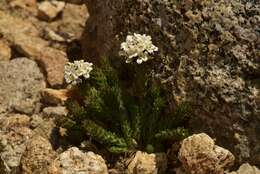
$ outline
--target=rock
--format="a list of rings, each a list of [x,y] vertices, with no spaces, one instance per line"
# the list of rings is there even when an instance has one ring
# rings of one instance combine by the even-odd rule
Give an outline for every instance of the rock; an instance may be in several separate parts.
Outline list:
[[[69,3],[66,3],[66,4],[62,12],[62,15],[59,16],[59,20],[55,20],[50,23],[46,23],[49,25],[45,25],[42,29],[44,32],[40,35],[42,36],[47,40],[51,42],[51,44],[55,43],[54,44],[63,50],[64,48],[64,43],[67,43],[66,48],[67,46],[66,51],[69,55],[68,51],[72,50],[74,56],[71,57],[75,57],[75,55],[81,54],[81,49],[79,41],[84,30],[85,23],[88,18],[88,14],[87,7],[84,5],[77,5]],[[76,45],[76,50],[74,44],[74,43],[78,43]]]
[[[38,17],[41,19],[49,21],[54,19],[61,11],[62,13],[63,8],[65,7],[65,3],[63,2],[53,0],[51,1],[44,1],[39,3],[38,6]]]
[[[16,127],[29,127],[30,125],[30,117],[26,116],[28,115],[14,114],[10,114],[12,115],[8,115],[2,118],[0,118],[0,124],[1,130],[9,130]]]
[[[183,140],[179,153],[179,159],[182,163],[183,167],[188,173],[195,174],[206,174],[210,173],[213,174],[217,174],[224,173],[224,170],[229,167],[233,165],[235,159],[232,153],[225,149],[216,145],[215,144],[214,140],[210,138],[207,134],[202,133],[200,134],[195,134]]]
[[[0,112],[14,111],[18,111],[22,113],[32,114],[34,110],[34,106],[40,101],[40,91],[45,88],[45,84],[44,77],[40,70],[35,62],[26,58],[19,58],[11,60],[10,62],[0,62]]]
[[[29,41],[28,37],[37,36],[40,34],[36,27],[30,22],[29,21],[20,19],[12,16],[0,10],[0,33],[11,43],[13,43],[13,41],[18,35],[22,34],[27,35],[27,38]],[[15,28],[14,26],[15,23]],[[35,44],[37,44],[36,42]]]
[[[37,114],[35,114],[31,116],[30,119],[30,127],[34,129],[38,127],[42,122],[44,122],[43,118],[41,118],[43,117]]]
[[[60,42],[65,42],[66,41],[62,36],[58,34],[54,31],[48,28],[46,28],[45,31],[45,35],[46,39],[53,41]]]
[[[30,119],[29,117],[25,115],[15,114],[10,114],[12,115],[7,115],[4,117],[0,119],[0,145],[1,149],[0,152],[1,158],[5,164],[6,168],[9,172],[14,170],[17,169],[20,164],[20,160],[23,153],[25,149],[25,145],[26,143],[32,135],[32,130],[28,128]]]
[[[49,173],[51,174],[55,174],[59,173],[64,174],[73,174],[84,173],[89,174],[87,173],[100,174],[108,174],[108,170],[106,165],[104,159],[100,156],[91,152],[84,153],[77,148],[76,147],[72,147],[67,150],[59,155],[59,156],[52,164],[49,169]]]
[[[7,43],[8,42],[3,41],[5,40],[0,40],[0,61],[6,60],[5,61],[12,59],[11,58],[11,49]]]
[[[260,170],[256,167],[254,166],[249,165],[251,164],[245,163],[241,165],[238,171],[229,173],[226,174],[260,174]]]
[[[21,161],[21,167],[22,173],[30,174],[39,173],[47,173],[48,168],[49,166],[54,160],[57,156],[56,152],[53,150],[51,145],[48,140],[43,138],[40,136],[35,136],[30,139],[26,145],[26,149],[22,156]]]
[[[24,35],[22,36],[18,36],[15,41],[15,46],[18,51],[22,54],[26,55],[28,57],[35,59],[39,64],[47,73],[47,80],[50,85],[55,87],[59,86],[63,84],[64,72],[64,68],[65,64],[67,61],[66,54],[62,51],[52,48],[47,46],[47,42],[37,37],[33,38],[32,36],[28,42],[28,36]]]
[[[67,3],[63,11],[62,20],[60,21],[59,30],[57,30],[61,33],[62,33],[66,34],[67,40],[70,41],[76,39],[80,39],[81,36],[84,30],[85,23],[89,17],[87,7],[84,5],[77,5],[69,3]]]
[[[158,174],[164,174],[167,168],[167,159],[166,154],[162,153],[154,154],[148,154],[144,152],[139,151],[137,152],[136,152],[135,156],[130,162],[128,166],[128,172],[131,174]]]
[[[257,145],[260,144],[259,131],[259,124],[260,106],[255,93],[260,91],[260,86],[251,82],[259,80],[260,69],[259,52],[259,38],[259,8],[258,1],[247,1],[234,0],[230,1],[220,0],[198,0],[194,1],[188,0],[183,1],[125,0],[93,0],[85,2],[90,15],[87,21],[82,39],[83,57],[92,62],[97,62],[102,58],[117,55],[120,49],[120,44],[125,41],[126,37],[129,33],[136,33],[150,35],[155,46],[159,47],[159,55],[155,56],[160,59],[162,63],[156,62],[155,71],[157,77],[166,84],[173,97],[172,103],[178,104],[188,100],[191,106],[196,105],[193,111],[196,116],[191,118],[190,126],[197,132],[205,132],[217,138],[218,144],[230,150],[235,155],[239,153],[236,148],[237,142],[233,135],[237,128],[233,125],[238,124],[249,143],[250,154],[249,161],[254,162],[253,156],[259,152]],[[169,63],[164,63],[165,57]]]
[[[63,85],[64,71],[64,66],[67,61],[67,58],[65,52],[56,49],[48,46],[49,43],[39,37],[40,34],[36,27],[34,26],[28,21],[13,17],[1,11],[0,12],[0,34],[2,34],[20,54],[24,55],[29,58],[35,60],[43,69],[47,76],[47,80],[50,85],[56,87]],[[14,28],[13,24],[16,24]]]
[[[65,89],[61,89],[57,90],[55,89],[47,88],[43,90],[42,91],[42,97],[44,102],[50,104],[56,104],[54,105],[64,104],[64,103],[68,98],[69,97],[71,92],[69,91],[71,90]]]
[[[34,102],[31,100],[29,101],[20,101],[14,104],[12,107],[15,112],[26,114],[30,115],[34,112],[35,108],[31,106],[34,106]]]
[[[1,145],[3,148],[2,152],[1,153],[1,157],[9,168],[13,169],[17,168],[20,164],[20,160],[22,155],[24,152],[25,148],[25,144],[28,140],[32,134],[32,130],[26,127],[19,127],[14,130],[13,130],[3,133],[0,134],[1,144]]]
[[[43,109],[43,115],[46,117],[50,117],[55,118],[63,116],[66,116],[68,112],[69,111],[65,108],[67,107],[60,106],[56,106],[58,107],[47,107]]]
[[[16,7],[24,9],[34,14],[34,15],[36,14],[37,2],[36,0],[13,0],[10,2],[10,6],[14,8],[16,8]]]
[[[59,141],[59,133],[57,128],[56,130],[56,125],[55,125],[53,120],[51,119],[47,120],[37,120],[43,122],[39,122],[37,126],[33,131],[33,135],[38,135],[46,139],[55,147],[58,145]]]

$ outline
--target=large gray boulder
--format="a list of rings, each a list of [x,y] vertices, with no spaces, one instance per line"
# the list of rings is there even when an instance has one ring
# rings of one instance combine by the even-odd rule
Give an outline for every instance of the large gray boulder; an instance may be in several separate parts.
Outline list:
[[[259,165],[260,133],[260,103],[259,84],[260,80],[259,23],[259,4],[255,1],[244,3],[237,0],[185,0],[181,1],[159,0],[85,0],[90,14],[82,39],[84,54],[90,61],[95,62],[102,57],[117,55],[120,48],[120,43],[124,41],[128,33],[137,33],[151,35],[154,44],[158,47],[160,52],[157,57],[161,58],[161,63],[155,71],[160,79],[165,82],[172,92],[173,103],[177,104],[183,101],[188,101],[194,108],[194,116],[191,121],[191,125],[195,131],[204,132],[217,139],[217,143],[223,147],[230,149],[241,161],[250,160]],[[242,153],[245,147],[247,154]],[[242,140],[236,137],[244,137]],[[236,132],[239,136],[234,136]]]

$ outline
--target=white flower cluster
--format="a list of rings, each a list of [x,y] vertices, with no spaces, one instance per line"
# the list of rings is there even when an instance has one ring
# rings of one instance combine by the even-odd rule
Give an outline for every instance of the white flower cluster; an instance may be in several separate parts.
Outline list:
[[[134,33],[134,35],[128,35],[126,39],[126,42],[121,43],[121,50],[122,48],[121,54],[126,57],[127,57],[126,62],[126,63],[130,63],[133,62],[133,59],[136,59],[136,62],[139,64],[153,58],[149,55],[156,51],[158,51],[158,48],[154,45],[153,45],[151,37],[144,34],[143,35]]]
[[[93,64],[88,62],[84,62],[84,60],[78,60],[80,61],[75,61],[72,63],[70,62],[66,63],[65,67],[65,71],[64,76],[67,83],[70,83],[75,84],[80,82],[81,81],[80,77],[82,76],[86,79],[90,77],[89,73],[91,72],[93,68],[92,67]]]

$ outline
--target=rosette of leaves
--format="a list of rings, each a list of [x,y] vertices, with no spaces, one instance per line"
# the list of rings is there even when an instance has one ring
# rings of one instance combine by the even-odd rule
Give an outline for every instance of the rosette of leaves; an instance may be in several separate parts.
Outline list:
[[[94,67],[89,79],[85,80],[77,86],[78,96],[81,96],[77,99],[69,99],[66,104],[69,111],[68,115],[59,120],[58,125],[67,129],[67,136],[75,142],[82,142],[86,137],[90,137],[93,141],[103,145],[109,151],[113,153],[121,153],[138,149],[150,152],[164,150],[165,146],[169,141],[180,140],[188,136],[189,132],[185,127],[189,114],[188,105],[184,103],[173,111],[170,106],[167,95],[167,90],[164,89],[161,84],[150,75],[149,70],[149,65],[142,65],[126,64],[122,62],[113,60],[114,61],[104,61],[100,67]]]

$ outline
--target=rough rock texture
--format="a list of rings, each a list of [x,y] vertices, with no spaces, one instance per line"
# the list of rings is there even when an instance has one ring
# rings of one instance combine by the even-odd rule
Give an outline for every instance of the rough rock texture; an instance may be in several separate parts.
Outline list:
[[[57,156],[56,152],[53,150],[51,145],[48,140],[43,138],[40,136],[35,136],[30,139],[26,145],[26,149],[21,159],[21,167],[22,173],[31,174],[36,174],[40,173],[42,174],[46,174],[48,170],[48,168],[51,163]]]
[[[82,34],[86,21],[88,18],[89,17],[88,12],[86,6],[82,5],[76,5],[68,3],[67,3],[63,11],[62,19],[59,29],[62,33],[66,33],[69,35],[69,39],[71,40],[75,39],[79,39]]]
[[[57,42],[66,43],[68,43],[66,50],[68,54],[68,52],[73,52],[73,55],[81,54],[80,48],[79,44],[74,45],[74,40],[77,43],[81,36],[84,29],[85,23],[89,16],[88,13],[87,9],[85,5],[76,5],[68,3],[66,3],[61,15],[60,14],[59,19],[55,20],[50,23],[45,23],[41,21],[42,27],[41,27],[43,31],[42,35],[45,39]],[[39,21],[35,22],[34,23],[38,25]],[[76,57],[72,56],[74,59]]]
[[[144,152],[138,151],[130,162],[128,166],[128,172],[131,174],[158,174],[164,174],[167,168],[167,159],[166,154],[162,153],[158,154],[148,154]]]
[[[203,133],[201,134],[196,134],[189,137],[183,140],[179,153],[179,159],[182,163],[183,167],[188,173],[193,174],[219,174],[224,173],[225,168],[229,167],[233,165],[235,159],[232,153],[231,153],[227,150],[216,145],[215,144],[214,140],[212,139],[207,135]]]
[[[1,146],[0,153],[1,159],[4,161],[6,170],[9,172],[17,169],[20,163],[20,159],[25,149],[26,143],[28,140],[32,135],[32,131],[29,127],[30,123],[30,119],[29,117],[25,115],[15,114],[10,114],[0,118],[0,148]]]
[[[245,159],[260,164],[260,161],[255,161],[255,154],[259,154],[260,148],[259,126],[260,122],[260,102],[259,98],[260,92],[260,78],[259,25],[260,21],[259,10],[259,1],[242,2],[238,0],[193,0],[175,1],[165,0],[161,1],[155,0],[142,1],[138,0],[92,0],[86,2],[90,14],[82,40],[86,58],[95,63],[99,57],[117,55],[121,43],[129,32],[151,35],[154,44],[159,47],[160,52],[156,58],[161,58],[161,63],[155,71],[158,77],[167,84],[172,92],[173,101],[177,104],[183,101],[188,101],[194,108],[194,116],[191,124],[197,132],[206,132],[217,139],[219,144],[231,150],[236,156],[240,153],[234,148],[237,142],[234,136],[235,131],[247,137],[250,151],[250,157]]]
[[[39,37],[40,33],[37,29],[31,22],[14,17],[4,12],[0,11],[0,32],[11,44],[15,48],[17,52],[31,59],[36,60],[39,65],[43,68],[44,73],[46,73],[48,83],[52,86],[59,86],[63,84],[64,70],[64,66],[67,60],[66,54],[63,51],[50,47],[48,42],[44,40]],[[12,25],[15,24],[15,27]]]
[[[57,129],[55,124],[53,118],[45,118],[41,115],[33,115],[31,119],[30,126],[35,129],[33,129],[33,135],[37,135],[42,137],[48,140],[52,145],[55,149],[58,146],[60,141],[59,136],[59,130]]]
[[[44,1],[39,3],[38,6],[38,14],[39,18],[45,20],[49,21],[54,19],[60,12],[61,14],[61,12],[65,6],[65,3],[63,2],[55,1],[51,0],[53,1]]]
[[[37,12],[37,0],[13,0],[10,2],[10,6],[13,8],[20,9],[18,8],[24,9],[32,13],[32,14],[36,14]]]
[[[67,107],[60,106],[56,106],[58,107],[47,107],[43,109],[43,113],[44,117],[55,118],[65,116],[67,115],[68,111],[66,108]]]
[[[48,43],[40,38],[37,37],[33,38],[33,37],[29,39],[27,35],[21,35],[16,37],[16,39],[14,43],[17,50],[17,51],[26,56],[30,58],[32,58],[36,60],[46,72],[47,76],[47,80],[50,85],[55,87],[63,84],[64,70],[64,66],[67,60],[66,55],[64,52],[47,46]]]
[[[80,174],[78,173],[87,174],[108,174],[107,166],[106,165],[104,160],[101,156],[97,155],[92,152],[89,152],[85,153],[81,151],[77,148],[76,147],[72,147],[66,151],[59,155],[59,156],[52,164],[49,169],[49,173],[52,174]]]
[[[29,127],[30,125],[30,117],[26,116],[28,115],[16,114],[11,114],[6,116],[2,118],[1,117],[0,126],[2,130],[9,130],[15,127]]]
[[[34,112],[35,105],[39,102],[40,98],[40,91],[45,88],[45,84],[44,77],[40,70],[35,62],[26,58],[19,58],[11,60],[10,62],[0,62],[0,114],[9,111],[17,111],[22,113],[31,114]]]
[[[228,173],[226,174],[260,174],[260,171],[257,167],[253,166],[249,165],[251,164],[245,163],[246,164],[242,164],[238,170],[239,171]]]
[[[0,39],[0,61],[6,60],[4,61],[6,61],[10,59],[11,57],[11,49],[7,43],[6,41]]]

